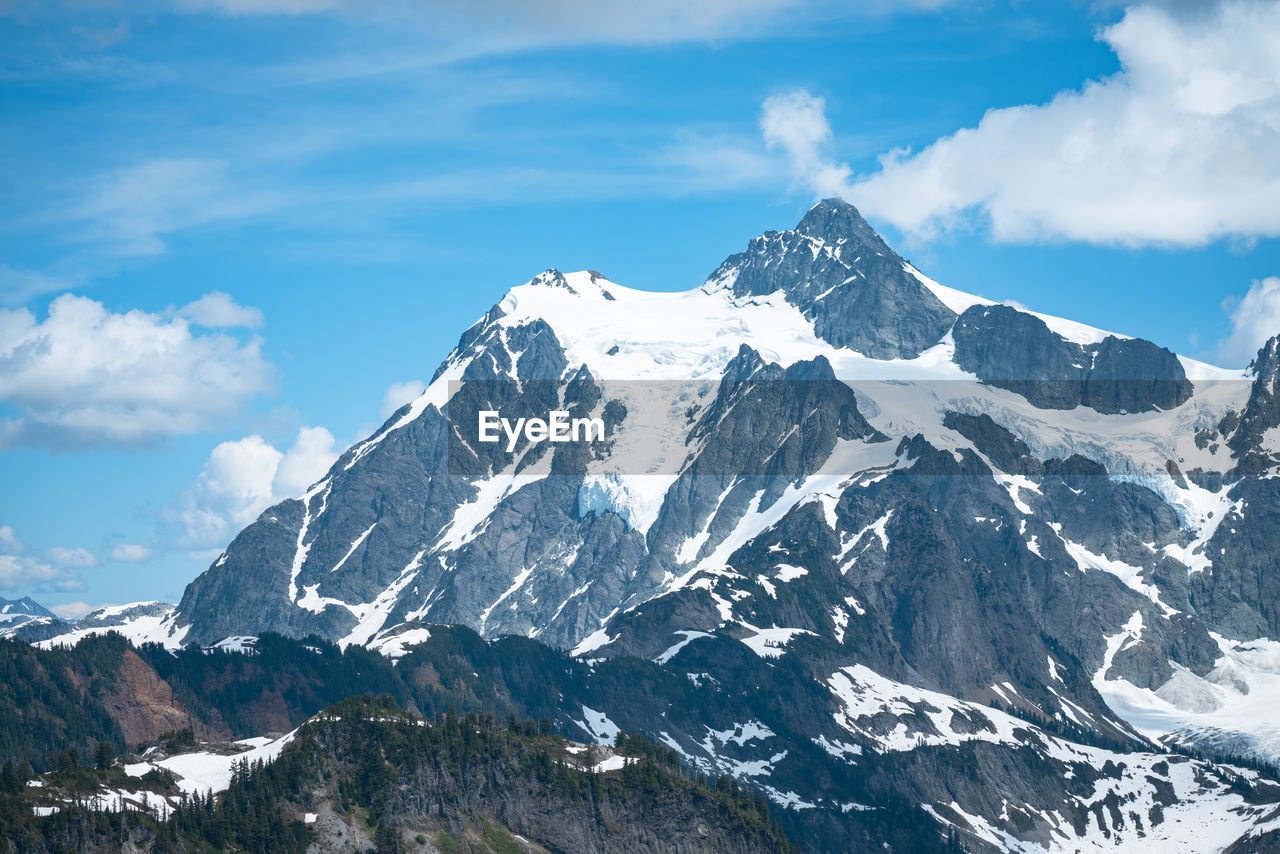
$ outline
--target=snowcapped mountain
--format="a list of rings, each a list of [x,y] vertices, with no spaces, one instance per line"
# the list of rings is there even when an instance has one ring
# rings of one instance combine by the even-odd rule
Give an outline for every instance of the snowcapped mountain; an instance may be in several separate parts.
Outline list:
[[[1265,762],[1280,760],[1280,727],[1270,709],[1280,693],[1280,490],[1280,338],[1264,347],[1247,373],[1219,370],[1146,342],[973,297],[935,283],[891,250],[850,205],[830,199],[814,207],[793,231],[765,233],[726,261],[698,288],[677,294],[634,291],[593,272],[546,272],[512,291],[461,337],[424,394],[351,449],[303,496],[268,509],[192,584],[160,630],[168,641],[205,644],[270,631],[380,647],[436,622],[466,625],[488,638],[523,634],[588,660],[645,658],[679,679],[650,707],[582,709],[582,729],[603,739],[615,722],[657,737],[706,770],[736,775],[803,816],[819,839],[855,832],[868,812],[910,802],[977,850],[1221,850],[1277,837],[1279,788],[1258,773],[1170,752]],[[555,410],[601,422],[602,442],[483,441],[477,413],[529,418]]]
[[[73,646],[86,637],[114,632],[122,635],[135,645],[146,643],[157,643],[168,646],[177,646],[177,633],[172,624],[173,605],[161,602],[141,602],[122,605],[109,605],[93,609],[76,620],[63,620],[27,599],[20,601],[34,606],[39,611],[22,620],[14,620],[0,628],[0,637],[13,638],[47,648],[57,646]]]
[[[0,633],[9,633],[21,626],[34,620],[45,619],[56,619],[55,615],[29,597],[24,597],[18,600],[9,600],[0,598]]]

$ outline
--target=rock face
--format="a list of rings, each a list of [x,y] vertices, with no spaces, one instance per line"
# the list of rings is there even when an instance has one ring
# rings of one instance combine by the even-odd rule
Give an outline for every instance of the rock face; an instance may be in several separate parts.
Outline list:
[[[595,662],[647,659],[678,684],[651,706],[616,685],[596,699],[605,714],[667,743],[700,769],[737,776],[788,809],[815,809],[803,821],[837,836],[864,798],[929,804],[941,827],[1000,848],[1022,842],[1071,848],[1145,838],[1176,840],[1176,812],[1210,808],[1245,834],[1257,815],[1192,783],[1159,752],[1186,743],[1225,757],[1280,758],[1280,731],[1261,698],[1280,688],[1273,650],[1280,635],[1280,570],[1273,549],[1280,530],[1279,348],[1270,341],[1245,377],[1181,359],[1164,348],[951,292],[922,276],[888,248],[849,204],[821,202],[791,231],[767,233],[724,262],[700,288],[673,295],[632,291],[593,273],[546,272],[510,293],[462,336],[424,394],[351,449],[303,496],[268,509],[187,590],[171,624],[191,644],[271,631],[376,647],[421,624],[462,624],[489,639],[521,634]],[[600,420],[605,436],[595,444],[481,441],[477,412],[529,419],[556,409]],[[1034,780],[1069,772],[1121,791],[1131,784],[1143,806],[1089,818],[1090,792],[1036,785]],[[945,762],[925,750],[961,752],[976,782],[943,787],[931,778]],[[892,783],[860,777],[872,754]],[[1079,749],[1092,773],[1063,757]],[[1005,807],[1015,791],[1024,814]]]
[[[1173,409],[1185,402],[1194,390],[1175,354],[1146,341],[1108,336],[1099,342],[1081,345],[1052,332],[1042,319],[1007,306],[972,306],[960,316],[953,331],[956,363],[989,384],[1016,392],[1038,407],[1049,409],[1069,409],[1084,405],[1105,414]]]
[[[1220,430],[1228,436],[1227,443],[1241,459],[1236,472],[1241,475],[1257,476],[1280,461],[1280,354],[1280,335],[1276,335],[1262,347],[1250,367],[1254,377],[1250,395],[1244,411],[1237,417],[1233,414],[1220,425]]]
[[[127,743],[133,745],[157,739],[162,735],[189,727],[198,738],[227,739],[231,734],[223,727],[212,726],[200,719],[175,697],[171,687],[132,650],[124,653],[113,684],[100,693],[98,700],[118,724]]]
[[[906,269],[905,263],[872,229],[853,206],[836,199],[826,199],[809,211],[793,232],[770,232],[752,241],[745,252],[729,257],[711,277],[710,282],[724,283],[740,296],[782,293],[812,321],[816,335],[837,347],[849,348],[878,359],[913,358],[940,341],[955,320],[955,314]]]

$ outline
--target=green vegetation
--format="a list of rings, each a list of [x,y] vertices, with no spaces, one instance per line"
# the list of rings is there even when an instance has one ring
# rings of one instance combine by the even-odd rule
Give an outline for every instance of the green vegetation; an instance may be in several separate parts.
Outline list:
[[[605,776],[579,771],[564,739],[533,722],[510,718],[501,725],[493,716],[447,712],[428,724],[402,711],[389,694],[376,698],[352,698],[334,705],[318,720],[304,728],[273,764],[237,765],[230,788],[222,796],[185,798],[167,821],[143,812],[103,812],[68,803],[55,815],[36,817],[31,807],[42,792],[26,787],[31,770],[6,763],[0,773],[0,849],[37,852],[121,849],[127,842],[150,852],[189,851],[304,852],[314,833],[297,817],[325,796],[339,813],[358,817],[381,854],[414,849],[402,839],[425,821],[433,821],[436,847],[445,852],[474,850],[468,838],[494,854],[517,854],[521,849],[509,828],[524,818],[511,812],[505,795],[518,790],[526,801],[541,804],[556,822],[580,823],[584,837],[625,840],[627,822],[634,828],[656,815],[677,816],[682,829],[694,816],[764,850],[793,851],[769,816],[766,803],[726,780],[709,787],[704,779],[684,773],[676,753],[636,736],[620,736],[617,749],[640,760]],[[77,751],[62,753],[47,784],[69,794],[125,784],[120,768],[101,770],[83,763]],[[429,838],[418,832],[418,846]]]
[[[0,640],[0,728],[0,760],[27,761],[38,771],[48,770],[51,757],[72,747],[87,755],[96,756],[101,742],[113,753],[126,748],[120,728],[93,694],[112,685],[128,644],[121,636],[90,639],[73,650],[39,650],[16,640]]]

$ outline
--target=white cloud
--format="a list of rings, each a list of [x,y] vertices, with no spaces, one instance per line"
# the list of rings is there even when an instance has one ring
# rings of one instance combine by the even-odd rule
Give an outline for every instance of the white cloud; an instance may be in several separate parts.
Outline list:
[[[96,301],[68,293],[52,301],[46,320],[39,323],[29,309],[0,310],[0,399],[19,411],[18,417],[0,421],[0,448],[22,445],[68,448],[113,444],[140,444],[161,438],[197,432],[223,420],[254,395],[270,390],[274,369],[261,355],[262,341],[255,337],[245,341],[224,333],[195,334],[182,317],[165,317],[136,310],[115,314]]]
[[[220,291],[212,291],[178,310],[178,314],[196,325],[208,328],[228,328],[237,327],[256,328],[263,326],[264,320],[262,312],[257,308],[241,306],[229,295]]]
[[[433,30],[456,36],[483,33],[490,42],[513,49],[543,42],[640,44],[736,37],[761,32],[784,12],[802,12],[823,7],[823,3],[804,0],[649,0],[645,3],[601,3],[591,0],[440,0],[418,4],[401,0],[186,0],[180,6],[190,11],[213,11],[228,15],[307,14],[337,10],[354,15],[401,13],[399,19],[407,25],[415,18],[425,19]],[[936,5],[927,1],[910,5]]]
[[[18,538],[13,528],[8,525],[0,525],[0,554],[11,555],[15,555],[20,554],[25,551],[25,546],[22,541]]]
[[[1224,300],[1222,307],[1229,314],[1231,331],[1218,345],[1218,359],[1223,365],[1240,366],[1246,365],[1254,359],[1262,345],[1273,336],[1280,334],[1280,277],[1273,276],[1254,281],[1244,298],[1230,297]]]
[[[831,141],[832,132],[825,114],[825,99],[813,96],[803,89],[769,97],[763,103],[760,125],[767,146],[772,149],[780,148],[786,153],[790,161],[793,180],[820,196],[840,195],[846,192],[850,170],[847,165],[834,163],[826,157],[825,150]]]
[[[78,577],[74,570],[54,567],[49,564],[32,558],[10,555],[0,555],[0,590],[70,591],[84,589],[85,585]]]
[[[180,546],[193,551],[224,547],[237,532],[255,519],[266,508],[284,499],[298,496],[310,484],[321,477],[337,457],[333,435],[323,427],[303,427],[288,450],[282,453],[257,434],[222,443],[214,448],[196,481],[168,514],[170,521],[180,526]]]
[[[45,555],[46,559],[55,566],[62,568],[77,568],[94,567],[99,565],[98,559],[94,553],[83,547],[65,547],[57,546],[48,550]]]
[[[43,560],[22,556],[26,548],[11,526],[3,525],[0,529],[0,590],[8,591],[17,590],[62,591],[83,589],[85,585],[78,577],[77,566],[92,564],[76,563],[77,552],[84,551],[90,559],[93,555],[86,550],[55,548]],[[58,564],[55,558],[69,558],[67,563]]]
[[[42,294],[53,291],[66,290],[79,284],[81,278],[18,270],[0,261],[0,303],[11,305],[20,305]]]
[[[153,158],[101,175],[93,181],[86,197],[70,211],[72,217],[86,224],[88,238],[98,241],[111,253],[126,256],[156,255],[165,252],[164,235],[182,230],[241,220],[278,208],[284,201],[279,194],[254,189],[233,175],[226,161],[207,158]]]
[[[167,8],[189,13],[210,12],[229,16],[298,15],[338,12],[351,17],[382,18],[402,28],[419,27],[432,35],[483,41],[490,50],[514,50],[551,43],[648,44],[741,38],[767,34],[785,25],[806,25],[842,17],[864,17],[932,10],[952,4],[955,0],[864,0],[855,4],[817,0],[649,0],[645,3],[629,2],[600,3],[594,0],[400,0],[180,0]]]
[[[151,549],[141,544],[133,544],[119,543],[112,550],[110,556],[113,561],[122,562],[140,562],[148,560],[152,554]]]
[[[265,15],[291,15],[314,14],[332,10],[343,5],[341,0],[181,0],[176,4],[178,9],[190,12],[213,11],[232,16]]]
[[[308,487],[323,476],[338,456],[333,435],[324,427],[302,427],[292,445],[282,457],[271,481],[271,491],[275,500],[299,496]]]
[[[77,601],[51,606],[47,609],[63,620],[75,620],[100,606],[90,605],[82,601]]]
[[[393,384],[386,390],[380,412],[381,416],[384,420],[392,415],[396,410],[420,396],[427,389],[427,384],[421,380],[410,380]]]
[[[1224,237],[1275,236],[1280,228],[1280,98],[1280,4],[1229,0],[1198,14],[1180,16],[1162,5],[1148,2],[1130,7],[1121,21],[1103,29],[1098,37],[1114,50],[1123,68],[1119,73],[1061,93],[1047,103],[990,110],[977,125],[940,139],[918,153],[896,150],[882,156],[879,171],[850,182],[839,179],[846,166],[832,161],[823,150],[827,137],[821,101],[798,92],[766,107],[765,136],[790,152],[799,179],[817,195],[838,194],[916,238],[927,238],[984,216],[996,241],[1072,240],[1117,245],[1198,245]]]

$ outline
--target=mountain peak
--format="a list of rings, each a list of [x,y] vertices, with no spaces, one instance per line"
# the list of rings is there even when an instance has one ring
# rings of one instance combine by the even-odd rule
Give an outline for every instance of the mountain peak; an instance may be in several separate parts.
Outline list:
[[[1273,379],[1280,374],[1280,334],[1277,334],[1264,343],[1247,369],[1256,379]]]
[[[48,610],[28,596],[24,596],[22,599],[14,600],[0,599],[0,615],[23,615],[35,617],[54,617],[53,613]]]
[[[832,244],[837,244],[843,241],[864,245],[872,251],[892,256],[896,254],[864,218],[855,206],[837,197],[831,197],[818,202],[809,210],[796,227],[796,231]]]

